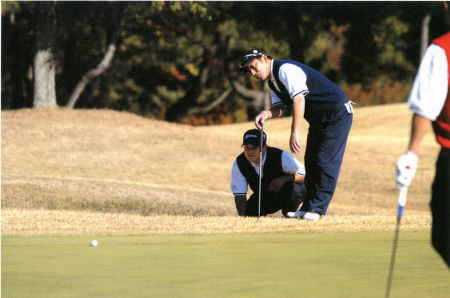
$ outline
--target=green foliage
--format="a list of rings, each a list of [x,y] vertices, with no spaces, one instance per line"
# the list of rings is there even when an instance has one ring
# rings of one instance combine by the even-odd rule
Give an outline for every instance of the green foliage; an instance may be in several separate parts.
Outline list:
[[[430,39],[445,33],[441,3],[353,2],[285,2],[281,1],[247,2],[191,1],[119,2],[63,2],[56,4],[56,42],[55,46],[57,98],[59,105],[64,106],[74,88],[84,74],[98,65],[117,31],[117,48],[111,67],[87,86],[77,103],[76,108],[106,108],[126,110],[153,118],[165,119],[172,114],[180,113],[178,119],[188,118],[190,108],[202,105],[220,96],[231,84],[230,80],[238,66],[242,53],[252,48],[260,48],[276,59],[292,59],[305,63],[318,70],[348,91],[352,100],[365,104],[396,102],[405,100],[419,63],[421,21],[426,14],[432,14]],[[34,2],[2,1],[2,109],[26,107],[32,94],[29,86],[34,83],[29,69],[32,64],[34,31],[33,26]],[[229,95],[211,115],[195,115],[196,119],[209,116],[213,123],[220,123],[222,118],[216,115],[219,110],[230,114],[233,121],[241,121],[243,110],[250,106],[236,93]],[[264,85],[247,77],[237,79],[248,88],[261,91]],[[392,90],[380,97],[376,88]]]
[[[388,69],[392,75],[393,70],[398,77],[405,74],[414,72],[414,68],[411,62],[406,60],[403,51],[404,43],[402,39],[409,30],[409,26],[394,16],[389,16],[377,24],[374,25],[372,30],[375,43],[379,53],[377,61],[379,66]]]
[[[2,17],[5,16],[9,15],[13,13],[16,13],[20,11],[20,6],[18,2],[16,1],[2,1],[1,4],[1,8],[2,12],[1,13]]]

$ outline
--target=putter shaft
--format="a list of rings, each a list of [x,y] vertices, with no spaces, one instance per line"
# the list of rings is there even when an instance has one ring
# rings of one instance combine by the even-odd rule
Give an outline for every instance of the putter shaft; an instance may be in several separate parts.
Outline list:
[[[401,219],[403,215],[404,207],[406,203],[407,191],[407,187],[401,187],[400,190],[398,202],[397,224],[394,239],[393,249],[392,251],[390,267],[389,271],[387,287],[386,292],[386,298],[389,298],[393,275],[397,246],[399,234]]]
[[[260,126],[261,124],[260,137],[260,149],[259,168],[259,193],[258,212],[258,218],[260,217],[261,205],[261,185],[262,177],[261,179],[262,173],[262,157],[263,139],[263,124],[261,121]]]
[[[386,292],[386,298],[389,298],[392,281],[393,274],[395,262],[396,252],[397,248],[398,238],[400,226],[400,219],[398,219],[397,222],[396,233],[395,231],[394,241],[391,258],[390,267],[389,271],[387,287]]]

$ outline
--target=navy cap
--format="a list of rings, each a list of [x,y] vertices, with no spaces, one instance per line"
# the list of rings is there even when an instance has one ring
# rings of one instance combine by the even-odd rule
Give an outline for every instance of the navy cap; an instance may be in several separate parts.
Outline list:
[[[260,145],[260,138],[261,132],[257,129],[253,129],[246,131],[243,137],[243,143],[241,147],[244,145],[250,144],[251,145],[254,147],[259,147]],[[266,145],[267,137],[266,133],[264,131],[263,134],[263,146],[265,146]]]
[[[255,58],[258,58],[266,54],[262,51],[257,49],[253,49],[253,50],[247,52],[243,57],[241,61],[240,68],[240,73],[241,75],[245,75],[247,72],[248,71],[247,66],[252,63]]]

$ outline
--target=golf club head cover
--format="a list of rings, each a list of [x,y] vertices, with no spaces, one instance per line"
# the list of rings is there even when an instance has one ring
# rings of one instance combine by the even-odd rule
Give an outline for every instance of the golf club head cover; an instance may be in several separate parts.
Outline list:
[[[409,186],[411,182],[415,175],[417,168],[418,158],[415,154],[408,150],[405,155],[401,156],[397,162],[397,169],[396,173],[397,173],[396,179],[398,188],[401,189],[402,187]]]

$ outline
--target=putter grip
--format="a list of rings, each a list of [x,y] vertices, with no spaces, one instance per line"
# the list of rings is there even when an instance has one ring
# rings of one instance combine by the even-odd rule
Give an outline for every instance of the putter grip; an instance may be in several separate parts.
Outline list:
[[[400,219],[402,218],[404,209],[406,203],[407,191],[407,187],[403,186],[405,187],[401,187],[400,190],[398,204],[398,211],[397,218]]]

